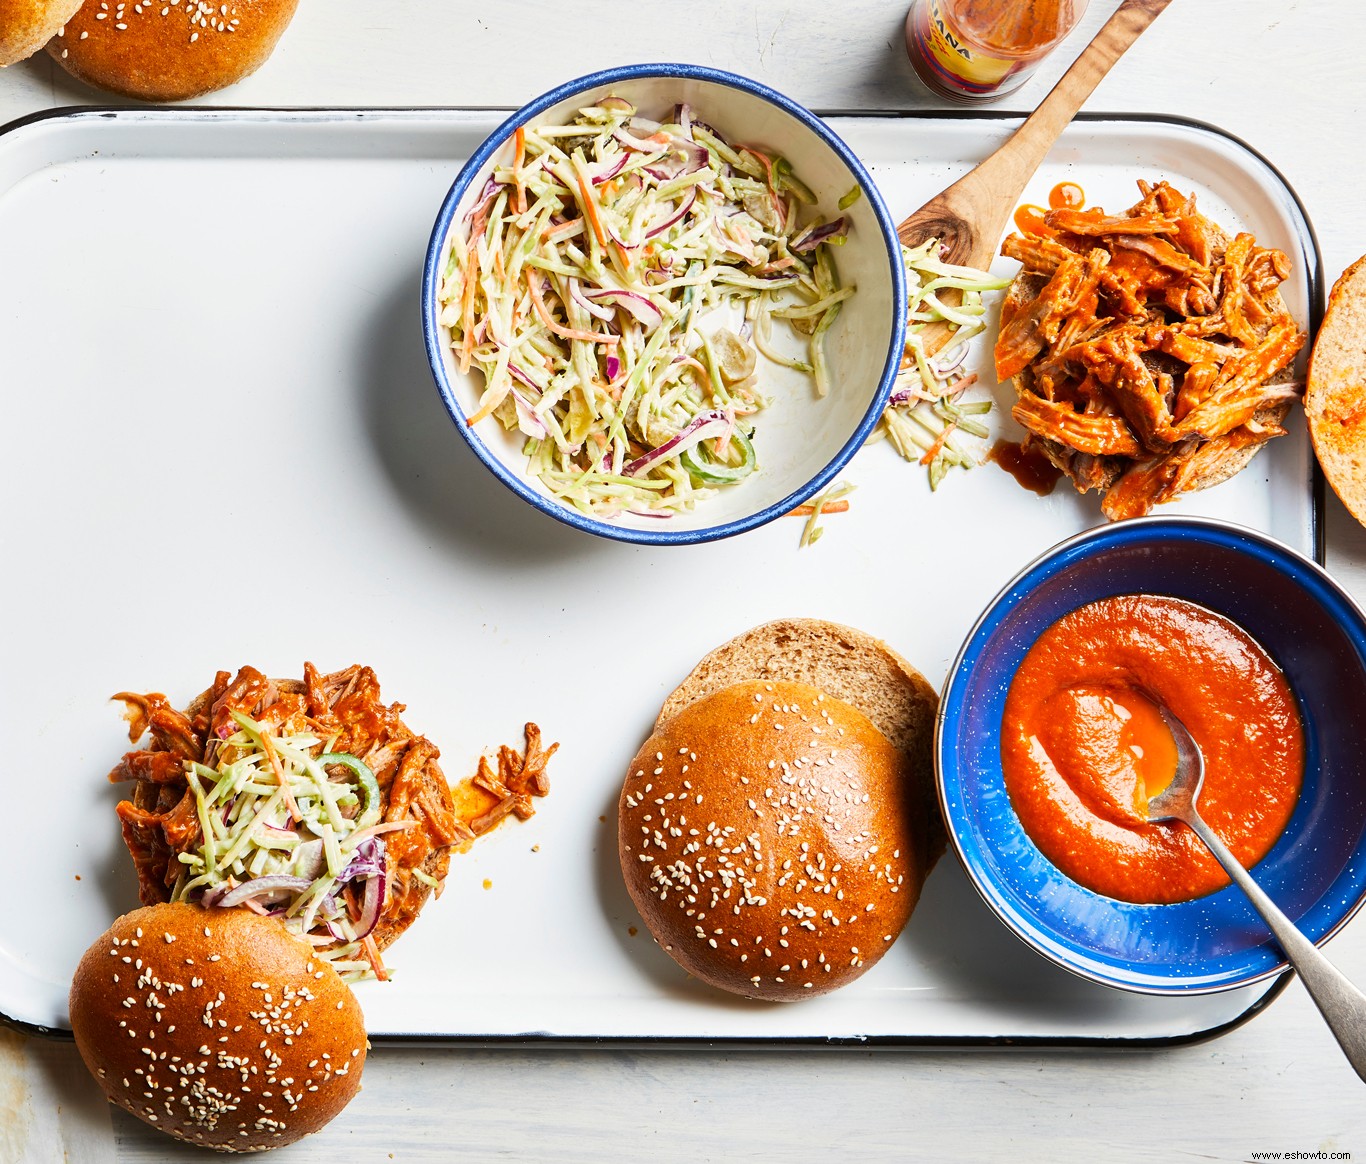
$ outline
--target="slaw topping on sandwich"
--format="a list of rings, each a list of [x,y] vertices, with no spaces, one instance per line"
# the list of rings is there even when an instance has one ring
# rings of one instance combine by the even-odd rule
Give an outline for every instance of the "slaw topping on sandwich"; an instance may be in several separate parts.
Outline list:
[[[349,978],[387,975],[379,952],[403,931],[447,874],[450,846],[473,839],[475,832],[457,818],[434,744],[405,727],[401,704],[383,705],[374,671],[357,665],[326,676],[307,663],[303,682],[269,679],[251,667],[218,674],[213,685],[183,714],[159,694],[119,693],[129,710],[131,739],[151,730],[151,746],[127,753],[110,774],[111,781],[134,781],[133,796],[117,805],[125,841],[137,865],[143,904],[172,900],[223,908],[240,906],[277,917]]]

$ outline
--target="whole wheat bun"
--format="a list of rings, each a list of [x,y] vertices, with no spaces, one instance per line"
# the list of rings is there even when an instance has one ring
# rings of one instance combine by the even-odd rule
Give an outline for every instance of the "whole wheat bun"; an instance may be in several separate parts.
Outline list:
[[[81,0],[0,0],[0,68],[31,56],[54,36],[81,5]]]
[[[273,919],[242,910],[207,910],[184,904],[164,904],[139,909],[118,919],[82,956],[71,987],[69,1004],[73,1035],[82,1058],[111,1101],[157,1129],[186,1142],[227,1151],[257,1151],[285,1145],[321,1128],[342,1110],[359,1089],[367,1047],[363,1018],[353,994],[330,965]]]
[[[1361,258],[1344,272],[1332,289],[1326,313],[1317,334],[1309,362],[1305,408],[1316,456],[1330,484],[1352,515],[1366,525],[1366,257]]]
[[[745,632],[707,654],[665,701],[655,725],[656,731],[692,701],[735,683],[751,679],[800,681],[857,707],[908,758],[910,779],[919,800],[919,820],[924,833],[920,850],[926,861],[926,874],[945,849],[946,839],[933,776],[933,739],[938,693],[915,667],[883,642],[855,628],[817,619],[780,619]]]
[[[78,80],[120,95],[154,101],[180,101],[229,86],[255,71],[270,55],[294,14],[298,0],[231,0],[226,4],[197,0],[88,0],[47,45],[47,52]]]
[[[807,683],[759,679],[735,683],[691,701],[647,739],[628,771],[619,805],[619,850],[625,883],[636,907],[659,944],[691,975],[722,989],[757,999],[787,1002],[827,992],[858,978],[882,956],[902,930],[918,899],[928,862],[921,850],[920,807],[911,761],[861,711]]]

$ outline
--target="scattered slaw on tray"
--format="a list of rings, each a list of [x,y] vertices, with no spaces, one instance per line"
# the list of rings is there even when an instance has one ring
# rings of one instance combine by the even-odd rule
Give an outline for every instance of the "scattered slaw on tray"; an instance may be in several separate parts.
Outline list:
[[[873,440],[887,438],[903,458],[927,465],[931,489],[937,488],[949,467],[972,468],[977,461],[955,440],[955,432],[984,440],[989,432],[979,419],[992,409],[991,397],[966,402],[961,396],[975,381],[975,376],[961,374],[971,340],[984,331],[988,323],[983,293],[1004,289],[1012,280],[980,270],[942,262],[940,240],[930,239],[915,248],[902,248],[908,287],[908,314],[905,353],[887,405]],[[927,351],[923,335],[933,325],[945,325],[950,333],[935,352]],[[958,303],[947,302],[945,292],[957,292]]]

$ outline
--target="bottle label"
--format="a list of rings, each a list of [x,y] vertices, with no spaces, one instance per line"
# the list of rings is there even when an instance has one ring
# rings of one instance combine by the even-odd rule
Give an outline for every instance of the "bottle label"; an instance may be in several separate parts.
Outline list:
[[[988,54],[968,46],[944,12],[941,0],[921,0],[920,19],[916,22],[915,38],[923,60],[934,72],[943,85],[975,94],[986,93],[998,88],[1019,62]]]

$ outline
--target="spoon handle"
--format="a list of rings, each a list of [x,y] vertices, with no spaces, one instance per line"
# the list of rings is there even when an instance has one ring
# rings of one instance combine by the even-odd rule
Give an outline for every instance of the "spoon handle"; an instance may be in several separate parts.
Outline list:
[[[1232,878],[1246,894],[1268,925],[1292,964],[1353,1068],[1362,1079],[1366,1080],[1366,998],[1291,921],[1261,888],[1221,840],[1198,815],[1191,814],[1186,820]]]
[[[1035,110],[991,161],[1018,186],[1011,204],[1017,201],[1025,185],[1039,167],[1053,144],[1118,59],[1165,8],[1171,0],[1124,0]]]
[[[982,268],[989,266],[1015,205],[1051,147],[1113,65],[1171,0],[1124,0],[1031,115],[1016,130],[1006,142],[973,169],[902,222],[897,229],[902,242],[910,247],[936,236],[947,249],[947,262]]]

